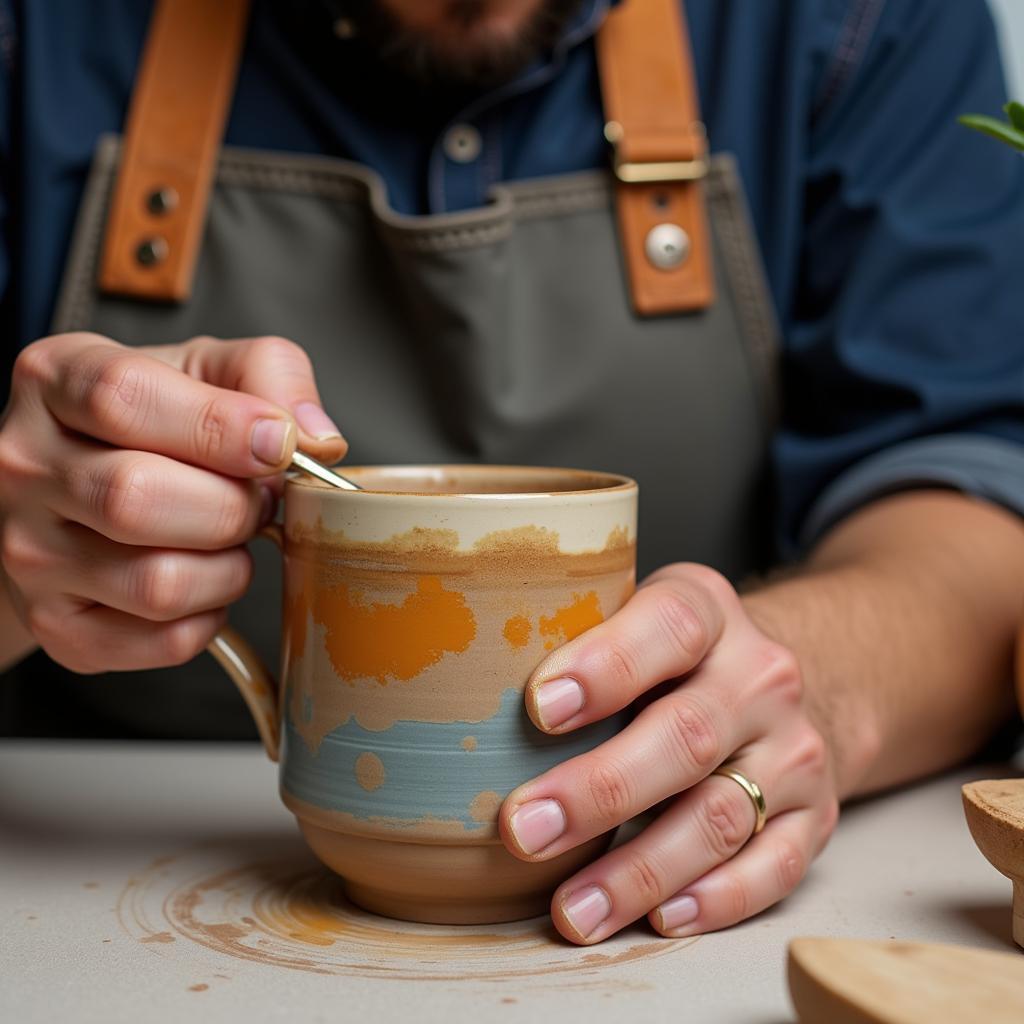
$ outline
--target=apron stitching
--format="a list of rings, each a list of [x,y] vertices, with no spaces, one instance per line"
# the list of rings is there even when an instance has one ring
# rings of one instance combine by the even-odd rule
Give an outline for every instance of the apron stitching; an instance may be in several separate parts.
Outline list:
[[[355,201],[369,197],[371,207],[384,228],[399,237],[417,238],[413,245],[420,249],[434,240],[446,249],[457,243],[479,244],[491,237],[506,238],[510,222],[561,213],[568,214],[610,205],[612,193],[610,179],[602,175],[598,181],[588,181],[581,187],[566,187],[563,180],[531,189],[520,182],[497,184],[490,193],[504,209],[499,213],[486,207],[458,216],[485,219],[491,223],[457,225],[438,227],[394,215],[389,206],[382,210],[373,200],[377,197],[371,184],[360,179],[343,177],[351,172],[341,169],[278,166],[270,168],[252,165],[233,156],[222,160],[216,183],[246,187],[286,187],[297,193],[323,196],[344,201]]]

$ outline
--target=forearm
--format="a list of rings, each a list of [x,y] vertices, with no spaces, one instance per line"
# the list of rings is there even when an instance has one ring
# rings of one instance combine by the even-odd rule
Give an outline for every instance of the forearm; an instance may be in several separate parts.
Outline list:
[[[809,710],[832,747],[839,794],[846,797],[897,784],[955,764],[974,753],[1013,708],[1012,661],[1014,635],[1024,606],[1024,528],[1015,515],[953,492],[917,491],[877,501],[839,524],[821,541],[799,573],[761,587],[743,597],[750,616],[764,632],[793,649],[801,664]]]
[[[3,671],[29,654],[37,647],[36,641],[21,622],[14,608],[3,570],[0,568],[0,671]]]

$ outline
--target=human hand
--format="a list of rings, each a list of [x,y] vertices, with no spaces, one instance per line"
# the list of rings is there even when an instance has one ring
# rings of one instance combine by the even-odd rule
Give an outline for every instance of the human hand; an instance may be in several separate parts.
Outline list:
[[[71,333],[36,341],[19,355],[12,374],[11,395],[0,429],[0,557],[17,613],[43,649],[55,660],[78,673],[151,668],[183,663],[202,650],[225,621],[225,608],[247,590],[253,568],[244,544],[272,515],[279,478],[297,444],[324,461],[337,461],[348,447],[322,410],[308,357],[297,345],[278,337],[222,341],[205,337],[174,345],[130,349],[95,334]]]
[[[552,917],[558,931],[573,942],[590,944],[606,938],[644,914],[663,936],[686,936],[724,928],[763,910],[791,892],[836,827],[838,805],[828,746],[805,709],[800,669],[794,654],[757,630],[732,586],[715,571],[701,565],[675,564],[652,573],[618,613],[549,655],[532,676],[525,695],[530,718],[546,733],[561,734],[603,718],[635,702],[649,701],[623,731],[593,750],[566,761],[513,791],[502,804],[498,826],[507,849],[525,861],[545,861],[612,829],[664,800],[666,806],[645,830],[575,874],[558,888],[552,900]],[[761,833],[752,837],[756,819],[753,801],[735,780],[710,773],[726,762],[762,788],[769,820]]]

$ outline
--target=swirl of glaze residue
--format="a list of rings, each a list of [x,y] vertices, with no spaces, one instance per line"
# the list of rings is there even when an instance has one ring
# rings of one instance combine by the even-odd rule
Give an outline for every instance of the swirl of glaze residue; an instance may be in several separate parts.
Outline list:
[[[257,861],[243,860],[253,855],[252,844],[211,844],[158,860],[125,887],[116,909],[123,929],[158,955],[175,956],[181,939],[221,954],[269,966],[324,974],[411,980],[499,980],[586,971],[669,954],[697,940],[639,939],[637,934],[609,941],[599,950],[582,950],[561,940],[546,917],[500,925],[476,926],[436,926],[394,921],[361,911],[345,900],[341,880],[319,864],[295,841],[258,844],[268,856]]]

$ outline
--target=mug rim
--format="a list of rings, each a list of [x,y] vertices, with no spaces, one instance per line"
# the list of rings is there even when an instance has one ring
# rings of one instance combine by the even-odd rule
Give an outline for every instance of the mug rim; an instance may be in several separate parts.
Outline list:
[[[350,465],[338,464],[338,471],[344,475],[355,474],[365,471],[394,470],[407,471],[409,476],[429,472],[437,474],[467,471],[498,474],[515,472],[547,475],[554,478],[579,477],[604,479],[610,482],[607,486],[552,490],[506,491],[502,492],[390,490],[363,488],[356,490],[343,490],[328,485],[299,470],[288,471],[284,484],[323,495],[349,499],[359,496],[427,497],[440,499],[503,500],[533,499],[546,497],[561,498],[576,496],[622,494],[639,488],[634,479],[625,475],[602,470],[589,470],[579,468],[504,464],[442,463],[383,463],[378,464]]]

